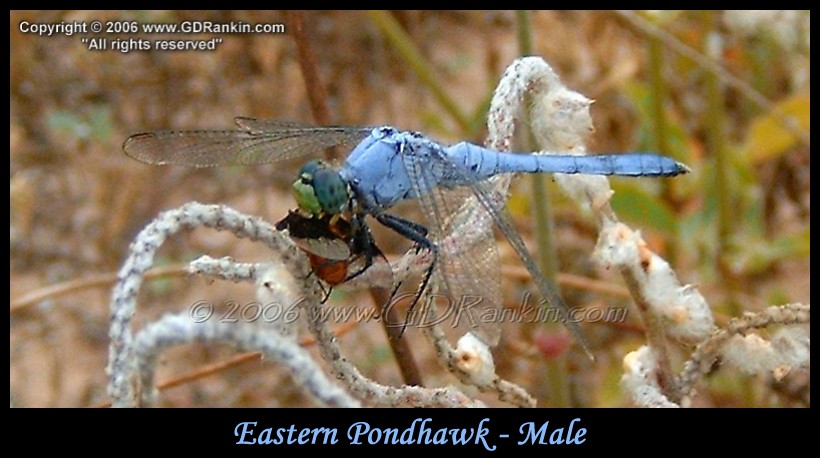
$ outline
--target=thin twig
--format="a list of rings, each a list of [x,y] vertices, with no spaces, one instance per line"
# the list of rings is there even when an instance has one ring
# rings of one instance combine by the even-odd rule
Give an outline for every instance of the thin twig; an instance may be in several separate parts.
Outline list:
[[[113,273],[105,273],[92,275],[82,278],[59,283],[32,291],[12,302],[10,306],[10,313],[14,314],[26,308],[48,299],[52,299],[84,290],[102,287],[108,287],[117,282],[117,274]],[[148,280],[159,277],[170,276],[187,276],[188,274],[186,267],[178,265],[154,268],[145,273],[144,278]]]
[[[266,359],[277,363],[287,368],[291,373],[297,385],[321,404],[338,407],[359,407],[361,404],[325,373],[317,361],[312,358],[310,353],[295,343],[291,338],[276,332],[272,332],[253,323],[239,324],[216,321],[192,322],[186,313],[167,315],[145,326],[134,338],[134,353],[136,357],[140,381],[140,406],[151,406],[155,401],[157,392],[154,386],[154,379],[160,355],[168,349],[191,342],[230,342],[242,348],[261,351]]]

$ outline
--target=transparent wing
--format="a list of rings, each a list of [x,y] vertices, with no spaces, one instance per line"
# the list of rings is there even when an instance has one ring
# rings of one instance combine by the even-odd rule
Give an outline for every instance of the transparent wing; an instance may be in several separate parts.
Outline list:
[[[477,334],[490,345],[496,345],[500,334],[501,300],[500,273],[496,243],[493,237],[492,222],[496,225],[507,239],[531,275],[545,301],[560,312],[565,324],[588,353],[589,349],[578,324],[568,319],[570,310],[558,293],[552,283],[543,276],[514,226],[505,205],[505,196],[496,190],[492,180],[482,180],[471,170],[451,162],[443,151],[434,149],[423,162],[413,153],[403,155],[405,165],[414,185],[424,189],[434,189],[429,193],[418,192],[421,205],[441,253],[439,274],[451,297],[478,296],[483,300],[472,309]],[[450,190],[435,187],[430,174],[423,173],[425,167],[435,172],[431,176],[458,176],[458,181],[469,185]]]
[[[458,211],[468,198],[475,201],[469,188],[442,189],[436,186],[431,177],[437,175],[436,167],[442,170],[453,166],[440,154],[430,158],[415,154],[411,151],[402,151],[402,158],[407,172],[418,196],[421,208],[427,220],[430,236],[439,248],[438,264],[434,274],[440,293],[444,294],[448,307],[442,323],[458,325],[465,325],[489,345],[496,346],[500,338],[500,327],[499,318],[502,300],[499,261],[496,244],[491,225],[480,225],[483,212],[485,221],[489,221],[486,211],[479,205],[474,205],[476,221],[468,221],[461,219],[465,214]],[[432,192],[422,192],[429,188]]]
[[[316,239],[293,239],[300,249],[329,260],[345,260],[351,257],[351,253],[347,244],[343,241],[339,239],[333,239],[320,238]]]
[[[142,162],[155,165],[169,164],[202,167],[263,164],[287,160],[309,155],[321,155],[323,150],[337,145],[351,148],[371,132],[371,128],[355,127],[318,127],[289,122],[248,118],[235,118],[239,130],[159,131],[136,134],[126,140],[122,147],[127,155]]]
[[[510,215],[505,205],[505,196],[501,194],[495,189],[491,180],[479,180],[475,173],[468,169],[454,165],[442,155],[442,167],[447,167],[448,172],[460,177],[465,182],[471,183],[470,188],[470,196],[465,201],[458,213],[458,219],[470,225],[474,221],[482,221],[488,218],[496,225],[508,241],[530,274],[543,298],[549,306],[557,309],[563,319],[565,324],[590,357],[592,356],[589,347],[577,322],[569,319],[569,308],[558,293],[555,286],[543,275],[527,249],[522,238],[514,226]],[[465,229],[459,229],[459,233],[464,233]]]

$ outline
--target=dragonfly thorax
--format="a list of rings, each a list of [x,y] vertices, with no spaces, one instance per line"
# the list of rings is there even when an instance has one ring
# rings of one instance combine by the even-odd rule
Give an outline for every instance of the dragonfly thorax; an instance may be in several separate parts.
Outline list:
[[[293,184],[294,194],[300,209],[312,215],[318,215],[322,213],[334,215],[345,212],[349,207],[350,196],[347,184],[336,170],[324,161],[314,160],[305,164],[299,172],[299,177]]]

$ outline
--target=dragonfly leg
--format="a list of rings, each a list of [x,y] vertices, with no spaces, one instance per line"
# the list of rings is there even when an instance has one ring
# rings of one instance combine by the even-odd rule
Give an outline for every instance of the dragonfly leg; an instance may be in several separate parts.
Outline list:
[[[410,228],[417,233],[422,237],[426,238],[428,234],[428,229],[423,225],[416,222],[398,217],[394,215],[388,214],[383,214],[383,216],[400,222],[400,224],[404,225]]]
[[[344,281],[349,281],[365,272],[369,268],[373,265],[373,261],[376,256],[381,257],[385,262],[389,262],[375,243],[369,228],[363,221],[364,216],[356,214],[352,221],[353,226],[352,231],[354,238],[352,242],[351,252],[356,253],[362,253],[365,260],[364,265],[359,269],[347,277]]]
[[[333,290],[333,286],[330,286],[326,289],[322,286],[320,281],[320,286],[324,295],[320,303],[324,304],[328,301],[331,294]]]
[[[332,286],[329,285],[326,289],[324,285],[326,283],[317,277],[317,282],[322,292],[323,297],[320,302],[322,304],[326,303],[329,298],[332,291]],[[306,276],[304,280],[308,279],[315,274],[315,270],[311,269],[310,273]]]
[[[422,281],[408,309],[408,315],[410,315],[426,289],[434,271],[438,257],[438,247],[427,237],[428,231],[425,227],[417,223],[389,214],[381,213],[374,216],[381,224],[402,236],[414,242],[419,249],[426,249],[430,251],[432,255],[432,259],[423,276]],[[388,304],[390,304],[394,298],[400,285],[400,283],[394,287],[389,299]],[[406,329],[407,321],[405,322],[402,332]]]
[[[317,282],[322,292],[323,296],[320,302],[321,304],[325,304],[329,298],[332,291],[332,286],[329,285],[327,289],[325,288],[324,283],[317,275]],[[312,268],[309,274],[305,278],[306,281],[308,279],[315,274],[315,270]]]

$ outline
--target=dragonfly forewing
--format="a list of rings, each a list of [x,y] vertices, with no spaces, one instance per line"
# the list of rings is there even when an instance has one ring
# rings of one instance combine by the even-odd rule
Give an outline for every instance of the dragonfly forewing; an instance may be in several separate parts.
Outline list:
[[[486,217],[477,217],[469,222],[457,218],[466,214],[460,211],[465,205],[471,205],[478,216],[484,212],[467,187],[445,189],[432,182],[433,178],[453,167],[440,150],[434,148],[429,156],[412,154],[410,148],[402,159],[414,190],[419,197],[419,204],[427,221],[430,237],[439,248],[436,270],[434,274],[439,294],[436,304],[446,306],[439,309],[439,319],[443,324],[469,330],[491,346],[497,345],[501,334],[499,321],[502,304],[501,282],[497,249],[491,226],[484,223],[493,221]]]
[[[127,155],[142,162],[155,165],[178,165],[200,167],[265,164],[309,156],[321,156],[325,149],[336,146],[352,147],[370,133],[371,129],[358,127],[314,127],[285,122],[247,118],[235,118],[239,130],[222,130],[158,131],[136,134],[126,140],[123,147]]]

